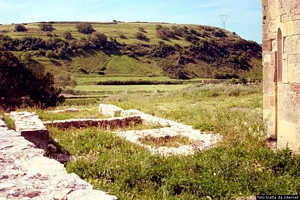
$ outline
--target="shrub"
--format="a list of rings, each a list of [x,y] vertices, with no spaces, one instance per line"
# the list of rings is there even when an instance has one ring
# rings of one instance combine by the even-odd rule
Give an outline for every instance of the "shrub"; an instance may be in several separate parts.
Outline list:
[[[14,28],[14,31],[19,32],[26,32],[27,30],[27,28],[22,24],[16,24]]]
[[[226,35],[222,30],[218,30],[213,32],[214,36],[219,37],[226,37]]]
[[[56,56],[54,52],[52,50],[48,50],[45,55],[47,58],[52,58]]]
[[[122,39],[127,39],[127,37],[122,33],[118,36]]]
[[[162,25],[156,25],[156,30],[158,30],[162,28]]]
[[[60,88],[64,90],[67,88],[70,89],[68,88],[74,89],[77,85],[76,78],[69,73],[65,74],[61,74],[56,77],[55,84],[58,88]]]
[[[142,40],[148,40],[147,36],[142,33],[139,32],[138,31],[135,35],[137,39]]]
[[[72,35],[70,31],[66,31],[63,33],[63,37],[67,40],[72,40],[73,39]]]
[[[143,27],[139,27],[138,30],[141,32],[146,32],[144,28]]]
[[[92,38],[93,38],[95,43],[101,44],[103,47],[107,42],[107,36],[105,34],[98,32],[96,32],[92,34]]]
[[[80,23],[76,25],[77,30],[82,33],[85,34],[92,34],[90,33],[94,32],[94,30],[91,24],[89,23]]]
[[[48,23],[45,22],[43,22],[39,24],[40,29],[43,31],[45,31],[50,32],[54,30],[52,23],[46,22]]]

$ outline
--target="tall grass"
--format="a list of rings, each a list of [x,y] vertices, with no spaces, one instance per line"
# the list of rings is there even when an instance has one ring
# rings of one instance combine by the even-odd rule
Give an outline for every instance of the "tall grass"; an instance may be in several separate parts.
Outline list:
[[[55,128],[50,129],[51,137],[56,139],[63,148],[71,153],[73,159],[67,165],[67,171],[76,173],[81,177],[93,184],[96,189],[101,189],[117,196],[121,199],[230,199],[261,194],[300,194],[300,158],[287,149],[280,150],[275,153],[266,147],[266,137],[263,129],[262,112],[262,95],[261,86],[239,86],[209,85],[201,87],[194,87],[184,90],[171,91],[160,94],[154,94],[141,98],[140,94],[113,95],[105,100],[106,103],[113,103],[126,109],[131,108],[142,110],[148,113],[189,124],[204,131],[210,131],[221,133],[224,137],[223,141],[216,147],[204,152],[199,152],[194,155],[165,157],[151,154],[146,150],[121,138],[110,132],[95,128],[77,130],[72,128],[66,132]]]

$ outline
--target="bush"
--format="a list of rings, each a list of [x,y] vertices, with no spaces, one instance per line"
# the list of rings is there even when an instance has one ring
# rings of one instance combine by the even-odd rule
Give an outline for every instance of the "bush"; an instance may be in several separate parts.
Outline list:
[[[92,34],[92,39],[94,40],[93,42],[97,44],[101,44],[99,45],[104,46],[107,42],[107,36],[105,34],[98,32],[96,32]]]
[[[73,37],[70,31],[66,31],[63,33],[63,37],[67,40],[72,40],[73,38]]]
[[[141,32],[145,32],[146,33],[145,29],[143,27],[139,27],[138,30]]]
[[[127,37],[122,33],[118,36],[122,39],[127,39]]]
[[[139,32],[138,31],[135,35],[137,39],[142,40],[148,40],[147,36],[142,33]]]
[[[55,84],[58,88],[60,88],[64,90],[68,88],[74,89],[77,85],[76,78],[69,73],[67,74],[61,74],[56,77]]]
[[[85,34],[92,34],[90,33],[94,32],[94,30],[91,24],[89,23],[80,23],[76,25],[77,30],[82,33]]]
[[[22,24],[16,24],[14,28],[14,31],[17,32],[26,32],[27,30],[27,28]]]
[[[44,23],[40,23],[39,26],[42,31],[45,31],[50,32],[54,30],[52,23],[47,23],[49,22],[45,23],[47,22],[42,22]]]
[[[52,50],[48,50],[45,55],[47,58],[52,58],[56,56],[56,55]]]

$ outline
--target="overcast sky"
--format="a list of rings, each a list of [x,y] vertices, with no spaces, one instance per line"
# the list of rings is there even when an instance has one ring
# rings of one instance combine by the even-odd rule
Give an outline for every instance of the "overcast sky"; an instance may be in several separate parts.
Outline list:
[[[255,41],[261,44],[262,30],[261,22],[262,18],[261,5],[261,0],[0,0],[0,24],[20,23],[46,21],[98,21],[102,22],[107,21],[111,22],[113,20],[129,22],[135,21],[158,22],[165,22],[181,24],[194,24],[209,25],[219,27],[224,27],[220,15],[227,15],[226,28],[230,31],[235,32],[245,39]]]

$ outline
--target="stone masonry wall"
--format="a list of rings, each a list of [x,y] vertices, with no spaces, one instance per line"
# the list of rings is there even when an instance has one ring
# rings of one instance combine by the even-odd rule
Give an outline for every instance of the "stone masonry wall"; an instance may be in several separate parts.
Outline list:
[[[47,129],[37,115],[36,116],[34,112],[11,112],[11,117],[14,121],[15,125],[15,129],[17,133],[18,133],[22,136],[29,141],[30,141],[35,144],[38,148],[45,149],[47,148],[49,137],[49,133]]]
[[[32,143],[27,140],[18,133],[12,130],[8,130],[4,122],[0,119],[0,199],[18,199],[27,200],[25,199],[39,200],[43,199],[47,200],[54,199],[61,200],[65,199],[72,200],[89,200],[93,199],[114,200],[118,198],[98,190],[93,190],[92,185],[82,180],[75,173],[68,174],[62,164],[55,160],[43,156],[44,150],[38,148]]]
[[[105,129],[111,129],[122,128],[131,127],[135,125],[143,123],[142,122],[142,120],[140,116],[130,116],[126,117],[116,117],[104,119],[74,119],[62,120],[46,121],[42,123],[47,126],[52,125],[53,125],[59,128],[66,129],[72,127],[78,128],[97,127]]]
[[[270,138],[276,139],[279,149],[288,146],[293,150],[299,152],[300,144],[300,88],[300,4],[298,0],[262,0],[263,18],[263,39],[262,43],[263,51],[263,66],[264,84],[263,88],[264,96],[264,119],[269,139]]]

